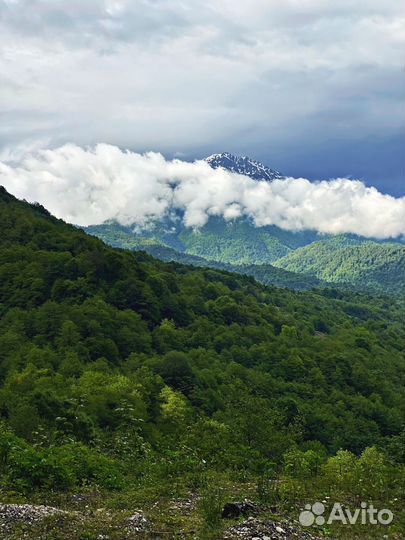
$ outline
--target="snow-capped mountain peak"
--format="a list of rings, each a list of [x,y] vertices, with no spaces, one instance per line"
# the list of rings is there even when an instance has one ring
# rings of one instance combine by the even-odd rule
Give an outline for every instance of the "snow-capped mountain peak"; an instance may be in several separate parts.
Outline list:
[[[245,156],[236,156],[230,153],[225,152],[211,155],[204,160],[213,168],[217,168],[221,167],[230,171],[245,175],[258,180],[266,180],[270,181],[275,179],[284,178],[281,173],[270,168],[257,161]]]

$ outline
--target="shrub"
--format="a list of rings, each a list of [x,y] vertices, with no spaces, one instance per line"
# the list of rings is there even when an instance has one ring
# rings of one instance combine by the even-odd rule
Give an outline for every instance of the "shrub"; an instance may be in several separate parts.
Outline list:
[[[122,486],[123,479],[122,474],[118,465],[114,460],[93,450],[79,443],[72,443],[62,446],[53,448],[49,451],[51,456],[59,463],[70,470],[76,484],[81,484],[85,482],[94,483],[102,487],[110,489],[116,489]]]
[[[102,487],[113,489],[121,487],[122,483],[122,475],[115,461],[81,444],[75,443],[49,449],[35,448],[0,425],[0,477],[3,485],[18,491],[32,491],[36,489],[66,490],[76,485],[93,482]]]

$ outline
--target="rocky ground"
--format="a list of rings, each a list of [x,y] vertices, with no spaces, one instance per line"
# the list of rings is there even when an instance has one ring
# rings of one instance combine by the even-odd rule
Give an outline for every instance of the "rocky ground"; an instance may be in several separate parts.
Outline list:
[[[316,540],[316,537],[308,532],[300,530],[291,524],[285,523],[280,523],[272,521],[261,520],[250,516],[248,519],[238,524],[227,529],[224,534],[224,540],[231,540],[237,539],[244,540]]]
[[[84,527],[89,519],[89,515],[85,512],[62,510],[49,506],[22,504],[0,504],[0,540],[31,540],[65,538],[59,535],[60,530],[66,532],[66,538],[78,538],[73,532],[77,528]],[[258,518],[258,509],[245,503],[229,503],[240,505],[240,516],[232,516],[233,522],[224,518],[224,527],[223,540],[317,540],[315,536],[306,531],[302,531],[290,522],[279,522]],[[105,533],[93,531],[91,536],[87,530],[85,538],[100,540],[133,540],[138,539],[153,540],[170,538],[163,533],[154,530],[153,524],[147,518],[141,510],[137,510],[127,517],[121,516],[112,528],[108,528],[110,513],[103,513],[102,508],[97,516],[92,515],[100,524],[105,522],[106,526]],[[239,518],[239,522],[235,524],[235,518]],[[256,514],[247,517],[246,513]],[[187,535],[178,535],[180,539]],[[72,529],[72,537],[68,534]],[[199,538],[194,534],[194,539]],[[191,540],[189,535],[186,540]],[[76,524],[73,530],[72,525]],[[225,504],[225,514],[227,513]],[[193,505],[194,501],[189,502]]]
[[[7,539],[8,535],[12,535],[16,528],[21,526],[30,527],[38,525],[47,518],[52,517],[57,517],[68,516],[69,514],[62,510],[48,506],[24,504],[0,504],[0,540]]]

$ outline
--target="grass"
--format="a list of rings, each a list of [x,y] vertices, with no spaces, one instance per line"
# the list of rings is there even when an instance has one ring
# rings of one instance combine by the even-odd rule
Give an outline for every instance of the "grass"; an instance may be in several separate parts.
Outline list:
[[[277,521],[292,520],[298,525],[298,517],[305,504],[323,500],[342,502],[355,509],[358,501],[335,498],[343,495],[324,491],[314,484],[307,483],[304,489],[298,490],[292,485],[265,481],[259,478],[254,481],[238,481],[226,475],[216,474],[215,477],[205,476],[196,487],[195,479],[174,482],[169,480],[158,483],[135,483],[123,491],[107,492],[88,486],[74,493],[37,492],[26,498],[14,492],[0,492],[0,502],[42,504],[57,507],[70,512],[69,517],[53,516],[31,526],[15,524],[6,538],[13,540],[100,540],[122,540],[135,538],[134,534],[126,533],[126,519],[140,508],[151,523],[151,531],[135,534],[139,540],[154,540],[158,538],[170,540],[221,538],[225,527],[233,526],[239,520],[222,520],[221,513],[224,502],[251,499],[263,508],[258,518],[264,521]],[[377,540],[402,538],[405,529],[403,503],[399,500],[374,501],[374,506],[380,509],[386,507],[393,510],[395,517],[393,523],[388,526],[342,525],[338,523],[308,528],[311,534],[336,540]]]

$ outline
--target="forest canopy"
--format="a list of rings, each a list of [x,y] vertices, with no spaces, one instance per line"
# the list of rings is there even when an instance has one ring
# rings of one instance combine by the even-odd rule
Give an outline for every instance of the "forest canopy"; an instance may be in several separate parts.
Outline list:
[[[390,299],[331,289],[297,292],[260,285],[254,279],[224,271],[160,262],[146,254],[115,249],[50,215],[43,207],[19,201],[2,189],[1,196],[0,305],[0,414],[2,421],[0,433],[1,473],[3,482],[23,491],[47,485],[61,490],[87,480],[113,489],[122,486],[126,463],[131,462],[131,471],[144,470],[146,461],[165,456],[168,461],[179,460],[183,474],[204,464],[214,470],[247,470],[257,473],[266,463],[280,471],[295,452],[314,452],[321,463],[343,449],[360,457],[367,447],[376,447],[391,464],[402,461],[401,437],[403,421],[402,305]]]

